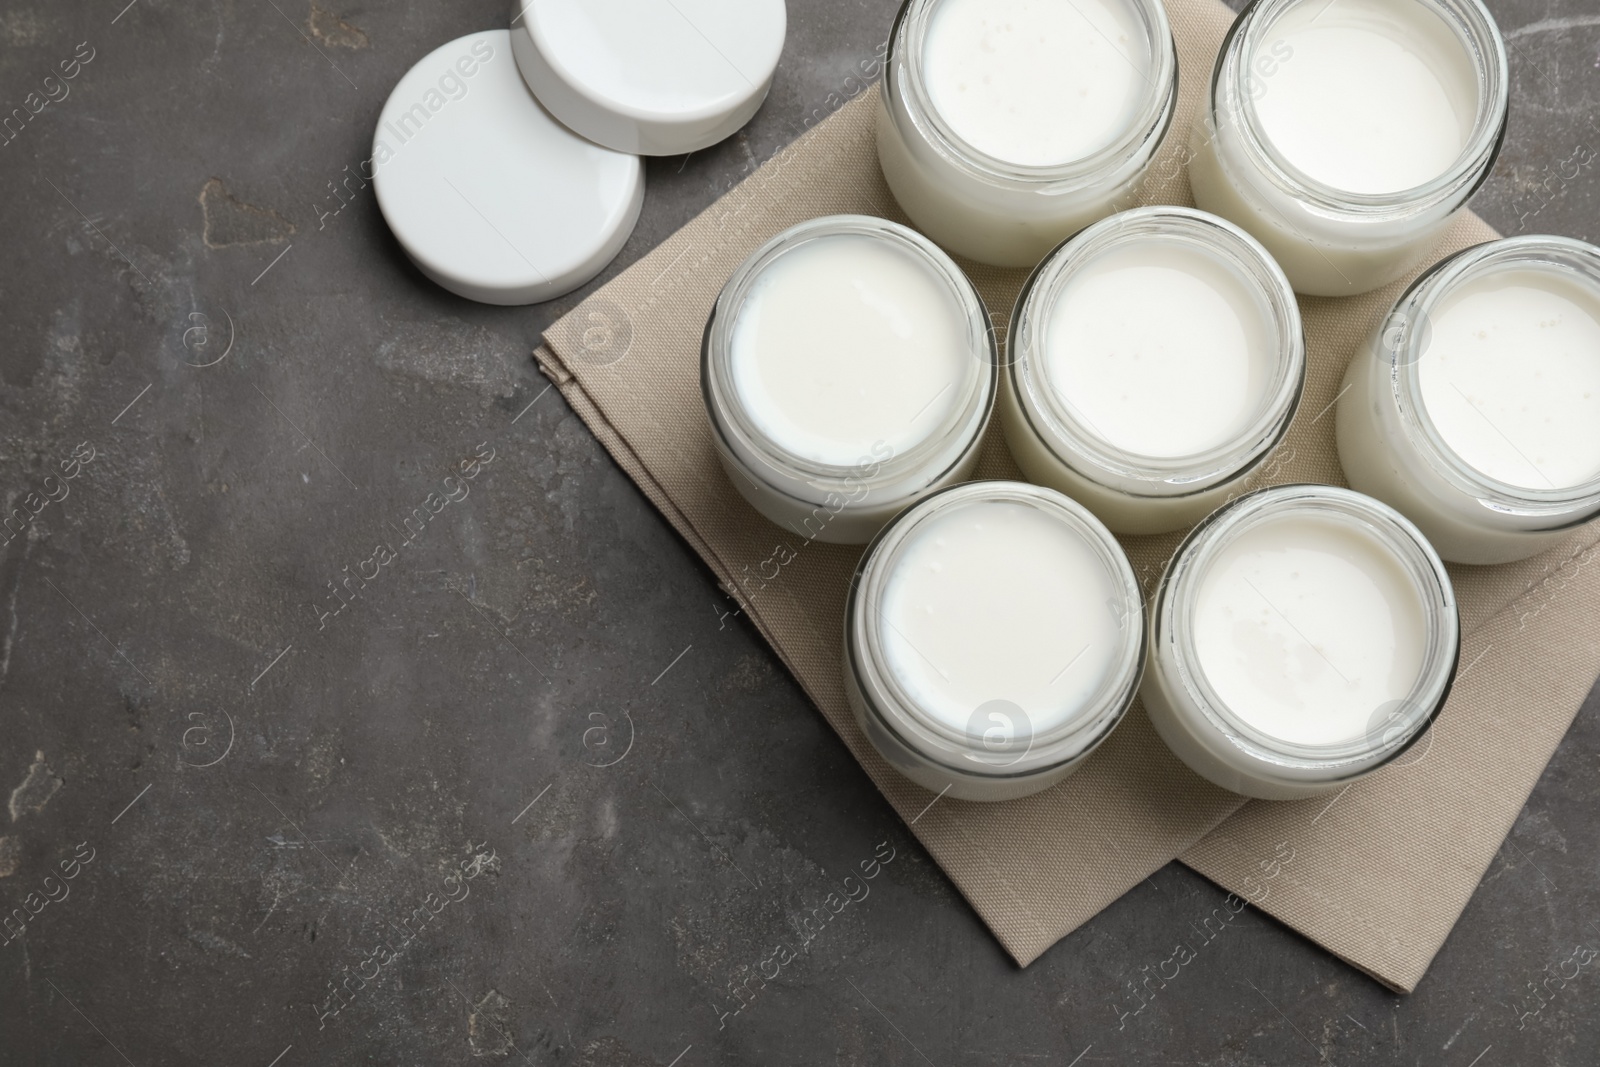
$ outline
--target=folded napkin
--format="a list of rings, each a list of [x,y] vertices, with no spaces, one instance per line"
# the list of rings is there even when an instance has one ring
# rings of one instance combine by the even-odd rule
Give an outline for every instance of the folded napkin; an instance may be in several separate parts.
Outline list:
[[[699,387],[699,345],[708,313],[729,273],[771,236],[803,220],[836,213],[874,214],[906,223],[880,175],[873,136],[876,89],[869,87],[554,325],[535,355],[541,367],[627,473],[711,567],[899,813],[1008,951],[1022,966],[1175,857],[1398,991],[1412,990],[1446,938],[1600,670],[1600,527],[1584,527],[1542,558],[1493,568],[1452,568],[1464,620],[1464,654],[1458,683],[1435,728],[1397,764],[1331,797],[1292,803],[1245,802],[1195,776],[1164,747],[1139,705],[1078,773],[1053,789],[1022,800],[984,805],[939,798],[899,776],[871,747],[852,719],[841,683],[841,637],[846,588],[861,549],[804,541],[766,521],[743,501],[720,468],[710,438]],[[1256,483],[1341,482],[1332,409],[1348,359],[1405,282],[1359,298],[1302,300],[1310,363],[1306,391],[1295,425]],[[1233,14],[1216,0],[1167,0],[1182,70],[1178,119],[1142,193],[1142,203],[1192,204],[1184,167],[1187,132]],[[964,263],[998,324],[1004,323],[1026,273]],[[1148,593],[1180,538],[1176,535],[1122,539]],[[996,426],[983,445],[978,478],[1020,478]],[[1435,258],[1496,236],[1483,222],[1464,213],[1436,250]]]

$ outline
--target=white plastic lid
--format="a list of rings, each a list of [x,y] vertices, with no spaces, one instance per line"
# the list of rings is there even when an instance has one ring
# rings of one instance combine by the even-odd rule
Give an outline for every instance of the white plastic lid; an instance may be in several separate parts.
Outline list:
[[[786,35],[785,0],[512,0],[512,46],[524,78],[543,104],[573,131],[616,150],[658,156],[683,154],[707,147],[733,134],[752,117],[766,97]]]
[[[379,206],[391,230],[420,270],[438,284],[466,298],[505,306],[554,299],[588,282],[614,258],[633,230],[643,201],[643,160],[587,142],[556,121],[538,104],[517,72],[508,31],[498,30],[464,36],[431,52],[402,77],[381,112],[374,140],[373,181]]]

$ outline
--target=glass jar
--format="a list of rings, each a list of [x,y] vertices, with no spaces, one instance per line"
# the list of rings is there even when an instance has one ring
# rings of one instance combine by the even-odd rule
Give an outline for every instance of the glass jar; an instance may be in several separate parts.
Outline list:
[[[1226,506],[1196,528],[1174,556],[1153,599],[1148,664],[1141,692],[1151,721],[1164,741],[1190,768],[1224,789],[1260,799],[1298,799],[1329,791],[1374,772],[1403,753],[1430,725],[1446,701],[1459,660],[1460,626],[1452,584],[1438,556],[1414,526],[1386,505],[1349,490],[1315,484],[1261,489]]]
[[[735,488],[759,513],[809,541],[864,544],[893,516],[925,495],[970,477],[991,411],[998,377],[996,347],[986,308],[971,283],[951,259],[928,239],[900,224],[865,216],[833,216],[808,221],[777,235],[734,271],[714,306],[703,337],[702,389],[715,449]]]
[[[877,145],[883,172],[899,205],[920,229],[953,253],[1002,267],[1032,267],[1063,238],[1129,204],[1172,122],[1177,98],[1177,60],[1170,27],[1161,0],[1058,0],[1052,7],[1013,0],[906,0],[891,30],[877,122]]]
[[[1342,297],[1369,291],[1404,276],[1427,256],[1452,218],[1487,179],[1504,138],[1508,108],[1508,70],[1504,43],[1492,17],[1479,0],[1253,0],[1236,21],[1217,59],[1209,100],[1193,126],[1189,174],[1197,205],[1234,221],[1257,237],[1280,263],[1298,293]]]
[[[1337,435],[1341,462],[1352,486],[1394,505],[1424,531],[1444,558],[1458,563],[1489,564],[1525,559],[1552,546],[1574,527],[1600,516],[1600,248],[1563,237],[1525,236],[1484,243],[1440,263],[1408,289],[1351,362],[1337,410]]]
[[[1227,221],[1186,207],[1148,207],[1115,215],[1069,240],[1040,265],[1018,296],[998,409],[1012,455],[1029,480],[1061,491],[1088,506],[1113,532],[1150,535],[1190,527],[1234,495],[1284,437],[1298,407],[1305,378],[1305,345],[1299,309],[1286,277],[1258,242]]]
[[[976,482],[950,488],[916,505],[887,527],[864,556],[852,581],[845,621],[845,690],[858,722],[877,750],[902,774],[930,790],[968,801],[1011,800],[1047,788],[1073,772],[1117,725],[1135,697],[1144,656],[1143,604],[1137,581],[1123,550],[1103,525],[1077,503],[1047,488],[1012,482]]]

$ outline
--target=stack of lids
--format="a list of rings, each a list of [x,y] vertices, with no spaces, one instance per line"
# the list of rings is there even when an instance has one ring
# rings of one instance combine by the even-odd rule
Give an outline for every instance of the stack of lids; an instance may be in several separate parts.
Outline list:
[[[752,117],[767,95],[786,33],[785,0],[514,0],[510,28],[470,34],[432,51],[401,78],[382,111],[374,139],[373,181],[380,209],[399,242],[424,275],[459,295],[491,304],[528,304],[560,297],[590,280],[620,251],[636,223],[643,200],[644,156],[680,155],[704,148],[732,135]]]

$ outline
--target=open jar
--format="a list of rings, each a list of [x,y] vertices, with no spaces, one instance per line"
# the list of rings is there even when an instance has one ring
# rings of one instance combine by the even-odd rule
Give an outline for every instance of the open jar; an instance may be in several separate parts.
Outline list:
[[[900,206],[920,229],[953,253],[1000,267],[1032,267],[1060,240],[1129,204],[1170,126],[1177,100],[1177,60],[1170,27],[1161,0],[906,0],[891,30],[877,122],[878,153],[885,177]]]
[[[1148,666],[1141,692],[1152,723],[1168,746],[1193,770],[1226,790],[1261,799],[1298,799],[1339,788],[1397,759],[1428,727],[1442,708],[1454,679],[1461,633],[1453,587],[1440,559],[1415,527],[1385,504],[1351,491],[1317,484],[1259,490],[1221,509],[1192,532],[1170,563],[1152,604]]]
[[[1255,0],[1240,14],[1219,55],[1208,101],[1193,127],[1189,173],[1197,205],[1240,224],[1268,247],[1300,294],[1340,297],[1370,291],[1401,277],[1425,258],[1453,216],[1485,181],[1504,139],[1508,107],[1508,70],[1504,43],[1492,17],[1479,0]]]
[[[1495,241],[1466,250],[1434,267],[1404,294],[1350,363],[1336,417],[1340,459],[1351,485],[1394,506],[1422,528],[1443,557],[1457,563],[1490,564],[1523,559],[1547,549],[1578,525],[1600,517],[1600,248],[1564,237],[1526,236]]]
[[[1047,788],[1076,770],[1121,720],[1135,696],[1143,661],[1145,636],[1141,593],[1128,559],[1108,530],[1080,505],[1049,489],[1020,483],[978,482],[952,487],[918,504],[885,529],[862,559],[851,586],[845,621],[845,689],[858,722],[877,750],[905,776],[933,791],[960,799],[986,801],[1013,799]]]
[[[702,390],[717,454],[739,494],[767,518],[808,540],[861,545],[893,517],[921,497],[971,476],[993,403],[998,376],[996,347],[984,303],[960,268],[930,240],[900,224],[865,216],[833,216],[808,221],[775,236],[732,274],[714,306],[703,337]]]
[[[1067,242],[1042,263],[1021,291],[1014,311],[998,408],[1010,451],[1029,480],[1058,489],[1083,503],[1118,534],[1151,534],[1190,527],[1237,493],[1284,436],[1298,407],[1305,378],[1305,346],[1299,309],[1287,279],[1260,244],[1233,224],[1187,207],[1147,207],[1104,219]]]

